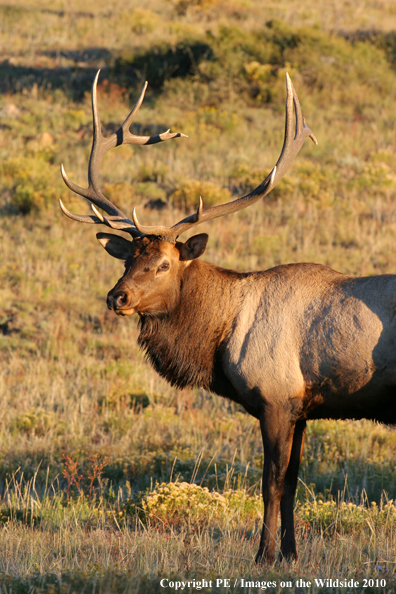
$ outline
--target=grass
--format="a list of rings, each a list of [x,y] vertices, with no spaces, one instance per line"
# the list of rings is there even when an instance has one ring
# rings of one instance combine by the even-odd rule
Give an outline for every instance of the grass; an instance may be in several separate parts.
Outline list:
[[[260,484],[263,456],[258,424],[234,404],[200,390],[176,391],[155,375],[136,346],[136,320],[114,317],[105,307],[105,296],[123,271],[97,244],[92,227],[75,224],[62,216],[56,202],[60,196],[75,213],[87,208],[67,191],[58,173],[61,161],[72,179],[84,185],[91,138],[90,88],[95,70],[102,66],[98,99],[106,133],[113,132],[129,111],[146,76],[150,83],[147,99],[134,125],[134,132],[153,134],[170,127],[190,137],[150,147],[123,147],[109,154],[101,167],[105,193],[129,213],[136,204],[141,222],[170,224],[196,207],[200,193],[207,206],[246,192],[264,178],[278,158],[283,133],[284,71],[292,75],[305,115],[319,141],[319,147],[307,143],[289,173],[263,204],[200,227],[211,235],[205,258],[219,265],[241,270],[266,268],[291,261],[317,261],[349,274],[368,275],[395,272],[396,205],[394,97],[396,85],[393,1],[351,3],[295,2],[274,3],[206,0],[136,3],[131,1],[75,3],[12,0],[0,8],[0,92],[0,234],[2,248],[0,298],[0,592],[158,592],[160,580],[240,578],[277,583],[271,591],[282,591],[281,580],[290,580],[296,592],[298,579],[331,578],[386,579],[388,592],[395,588],[395,470],[396,438],[393,429],[366,422],[316,421],[309,424],[296,501],[296,530],[300,558],[295,564],[263,569],[253,565],[261,528]],[[160,213],[146,204],[159,198],[167,205]],[[240,584],[232,591],[258,591]],[[214,583],[213,591],[227,591]]]

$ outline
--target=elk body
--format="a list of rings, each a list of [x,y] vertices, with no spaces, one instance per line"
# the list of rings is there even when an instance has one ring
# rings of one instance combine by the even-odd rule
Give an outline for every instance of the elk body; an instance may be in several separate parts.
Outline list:
[[[108,138],[102,137],[96,98],[97,74],[93,91],[94,137],[89,168],[89,186],[86,190],[70,182],[62,166],[62,175],[68,187],[91,201],[94,215],[73,215],[60,203],[64,214],[80,222],[99,223],[131,234],[132,241],[114,234],[98,233],[96,237],[110,255],[125,261],[125,273],[107,296],[107,306],[119,315],[139,314],[140,320],[139,342],[155,369],[172,384],[179,387],[199,386],[239,403],[260,422],[264,449],[263,493],[264,505],[264,523],[257,560],[274,561],[278,511],[281,512],[281,558],[297,557],[294,531],[293,506],[307,420],[320,418],[347,419],[367,418],[387,423],[396,423],[396,350],[395,346],[396,276],[353,278],[316,264],[288,264],[260,272],[243,273],[223,269],[201,260],[208,238],[206,234],[195,235],[183,243],[178,240],[180,234],[200,223],[246,207],[267,194],[285,173],[307,137],[315,138],[303,120],[297,96],[287,76],[287,92],[285,139],[279,160],[269,176],[251,193],[229,203],[204,210],[201,201],[197,212],[169,228],[141,226],[134,211],[131,220],[102,195],[98,183],[99,165],[106,151],[122,143],[147,144],[180,136],[169,132],[153,137],[135,136],[129,132],[130,125],[143,100],[144,89],[134,109],[117,132]]]

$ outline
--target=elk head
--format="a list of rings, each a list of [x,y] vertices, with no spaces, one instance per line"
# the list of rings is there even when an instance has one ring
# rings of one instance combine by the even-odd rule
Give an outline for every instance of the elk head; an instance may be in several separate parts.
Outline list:
[[[109,309],[113,309],[117,315],[131,315],[136,312],[142,315],[160,316],[169,313],[177,303],[180,287],[180,282],[184,271],[191,261],[199,257],[204,252],[208,238],[208,234],[200,234],[192,237],[184,243],[178,242],[174,243],[166,241],[154,236],[145,236],[138,238],[131,242],[125,239],[114,235],[99,233],[96,237],[110,255],[125,261],[125,273],[112,290],[108,293],[107,302]]]
[[[124,122],[117,131],[107,138],[102,135],[97,99],[98,72],[94,80],[92,98],[93,124],[93,141],[88,170],[88,188],[79,187],[69,179],[61,164],[61,174],[67,186],[72,190],[90,201],[94,215],[76,215],[67,210],[60,199],[60,206],[65,215],[76,221],[94,224],[103,224],[115,230],[123,231],[131,235],[132,241],[113,234],[97,233],[97,239],[109,254],[125,262],[125,273],[108,295],[106,305],[120,315],[130,315],[136,312],[142,315],[165,315],[177,301],[182,275],[191,262],[203,254],[208,238],[206,234],[195,235],[183,243],[177,241],[180,235],[191,228],[209,220],[246,208],[268,194],[285,174],[308,136],[317,144],[315,137],[305,123],[297,96],[288,74],[286,74],[286,118],[284,144],[276,165],[262,183],[248,194],[223,205],[217,205],[205,210],[200,197],[197,212],[169,227],[140,225],[134,208],[131,220],[117,207],[104,196],[99,188],[98,177],[101,162],[106,152],[112,148],[125,144],[147,145],[186,135],[168,131],[154,136],[138,136],[130,133],[130,127],[143,101],[147,86],[146,82],[136,104]],[[293,110],[296,118],[295,126],[293,120]],[[98,207],[107,214],[101,214]]]

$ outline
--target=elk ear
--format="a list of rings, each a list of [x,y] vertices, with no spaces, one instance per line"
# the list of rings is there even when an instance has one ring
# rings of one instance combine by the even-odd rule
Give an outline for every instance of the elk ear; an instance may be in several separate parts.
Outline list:
[[[191,260],[195,259],[199,257],[204,253],[207,243],[208,239],[208,235],[204,233],[190,237],[185,243],[178,244],[177,247],[180,253],[180,260],[185,261]]]
[[[122,237],[112,234],[102,233],[98,233],[96,236],[99,242],[110,255],[118,259],[125,260],[131,254],[132,248],[132,243]]]

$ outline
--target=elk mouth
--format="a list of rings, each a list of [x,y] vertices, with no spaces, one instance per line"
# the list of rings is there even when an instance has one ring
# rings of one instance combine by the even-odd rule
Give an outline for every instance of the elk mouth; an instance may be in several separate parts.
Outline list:
[[[119,316],[129,316],[134,314],[136,310],[136,308],[134,307],[129,307],[131,308],[118,309],[114,309],[115,314]]]

